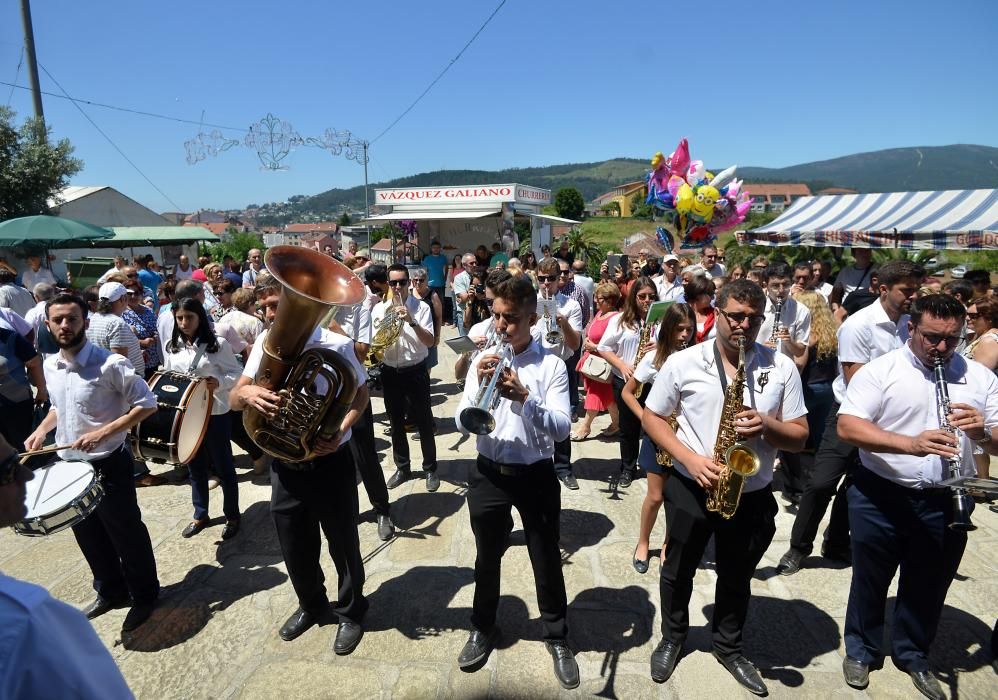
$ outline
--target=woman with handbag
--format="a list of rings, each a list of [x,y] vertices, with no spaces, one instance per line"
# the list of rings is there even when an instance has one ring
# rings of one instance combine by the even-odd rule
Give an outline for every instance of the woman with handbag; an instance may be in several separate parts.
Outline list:
[[[581,441],[589,437],[593,420],[602,411],[609,411],[611,418],[611,425],[601,434],[605,437],[615,436],[619,431],[619,416],[611,382],[611,368],[608,362],[597,354],[597,347],[605,332],[610,321],[619,313],[616,309],[620,299],[619,289],[615,284],[606,282],[598,285],[595,290],[597,313],[592,319],[586,332],[584,343],[584,353],[580,360],[578,368],[583,377],[585,392],[584,408],[586,412],[581,427],[569,435],[572,441]]]
[[[641,422],[645,396],[668,357],[689,345],[695,331],[696,323],[692,307],[685,303],[676,303],[669,307],[663,316],[657,337],[657,346],[655,352],[646,354],[621,392],[622,401]],[[645,574],[648,568],[650,537],[664,499],[664,487],[669,475],[667,468],[672,462],[661,463],[654,443],[645,434],[639,451],[638,464],[647,474],[647,492],[641,508],[638,542],[633,555],[632,565],[638,573]],[[661,551],[664,558],[665,545]]]

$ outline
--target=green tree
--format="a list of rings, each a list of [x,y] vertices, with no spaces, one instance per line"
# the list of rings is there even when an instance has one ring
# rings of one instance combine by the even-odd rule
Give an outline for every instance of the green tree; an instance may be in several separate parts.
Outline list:
[[[582,195],[580,191],[573,187],[566,187],[558,190],[555,195],[554,204],[559,216],[577,220],[581,219],[585,210],[585,203]]]
[[[604,250],[591,235],[587,233],[579,226],[574,226],[569,232],[565,239],[568,243],[569,251],[573,253],[576,260],[582,260],[586,262],[589,276],[595,279],[599,279],[599,268],[604,259]]]
[[[221,262],[225,255],[229,255],[239,262],[245,261],[249,250],[256,248],[265,252],[266,248],[261,239],[257,234],[246,232],[234,232],[230,229],[230,236],[216,244],[201,244],[202,252],[211,256],[213,261]]]
[[[348,213],[344,212],[338,219],[338,224],[341,226],[347,226],[351,225],[351,219]]]
[[[654,216],[654,208],[645,202],[645,195],[641,192],[637,192],[632,196],[630,201],[631,213],[632,218],[649,220],[653,220]]]
[[[74,148],[66,138],[53,143],[48,137],[52,131],[46,128],[46,140],[38,139],[40,123],[35,118],[27,119],[19,129],[15,124],[16,113],[5,107],[0,107],[0,221],[18,217],[49,213],[48,200],[52,199],[69,184],[69,179],[83,168],[83,161],[72,157]]]

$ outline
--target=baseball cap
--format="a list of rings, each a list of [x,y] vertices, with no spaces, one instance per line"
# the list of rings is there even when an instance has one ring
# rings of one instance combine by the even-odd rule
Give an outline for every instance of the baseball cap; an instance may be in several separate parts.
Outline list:
[[[116,301],[126,295],[127,291],[125,287],[120,282],[106,282],[99,288],[98,297],[112,302]]]
[[[663,263],[667,262],[674,261],[678,262],[679,258],[676,255],[672,254],[667,254],[663,259]]]

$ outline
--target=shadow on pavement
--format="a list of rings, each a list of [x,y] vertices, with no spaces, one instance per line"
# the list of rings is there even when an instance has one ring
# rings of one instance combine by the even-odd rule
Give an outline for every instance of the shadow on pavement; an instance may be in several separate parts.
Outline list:
[[[391,504],[392,519],[399,531],[396,536],[400,538],[418,538],[435,537],[439,536],[439,527],[443,520],[457,513],[463,506],[465,499],[463,491],[455,492],[441,491],[434,493],[415,492],[401,496]]]
[[[949,687],[951,699],[960,697],[958,690],[958,672],[972,672],[993,662],[996,657],[992,647],[993,631],[977,617],[955,607],[944,605],[939,625],[930,653],[930,663],[940,681]],[[889,613],[892,612],[894,597],[889,602]]]

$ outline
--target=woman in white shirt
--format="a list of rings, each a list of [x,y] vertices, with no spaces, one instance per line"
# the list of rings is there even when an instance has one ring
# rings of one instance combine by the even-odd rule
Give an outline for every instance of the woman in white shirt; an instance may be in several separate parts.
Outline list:
[[[625,384],[633,373],[639,351],[638,345],[648,309],[653,302],[658,300],[657,287],[652,279],[642,276],[634,280],[630,288],[621,313],[612,319],[597,347],[599,355],[610,363],[613,374],[612,382],[615,400],[619,408],[621,468],[619,486],[626,489],[631,483],[637,463],[640,433],[640,419],[622,402],[621,393]],[[643,354],[655,349],[654,328],[646,335],[650,340],[643,349]]]
[[[221,536],[223,540],[235,536],[239,530],[240,518],[237,483],[230,440],[231,434],[228,395],[243,370],[226,341],[215,335],[204,307],[198,299],[184,299],[173,303],[174,329],[172,337],[167,344],[164,362],[164,369],[205,377],[213,394],[212,413],[204,440],[189,467],[194,513],[193,521],[182,531],[182,537],[189,538],[203,530],[209,524],[208,505],[209,500],[208,477],[209,463],[220,481],[223,497],[223,510],[226,520]],[[197,352],[202,345],[204,353]]]
[[[667,358],[673,353],[686,347],[694,331],[695,321],[692,309],[688,304],[678,303],[669,307],[662,319],[658,334],[656,351],[645,355],[624,387],[621,394],[623,402],[637,418],[640,424],[643,412],[644,397]],[[656,445],[646,436],[642,439],[638,460],[639,466],[647,473],[647,491],[641,510],[638,541],[633,557],[632,565],[638,573],[645,574],[648,568],[650,537],[664,499],[664,487],[669,474],[664,467],[671,466],[671,462],[665,465],[658,462]],[[664,561],[665,545],[660,554]]]
[[[967,309],[967,329],[974,332],[975,338],[963,351],[964,357],[978,362],[994,372],[998,372],[998,300],[994,297],[979,297],[972,300]],[[990,458],[980,447],[975,445],[974,450],[974,457],[977,469],[977,473],[980,478],[989,478]]]

